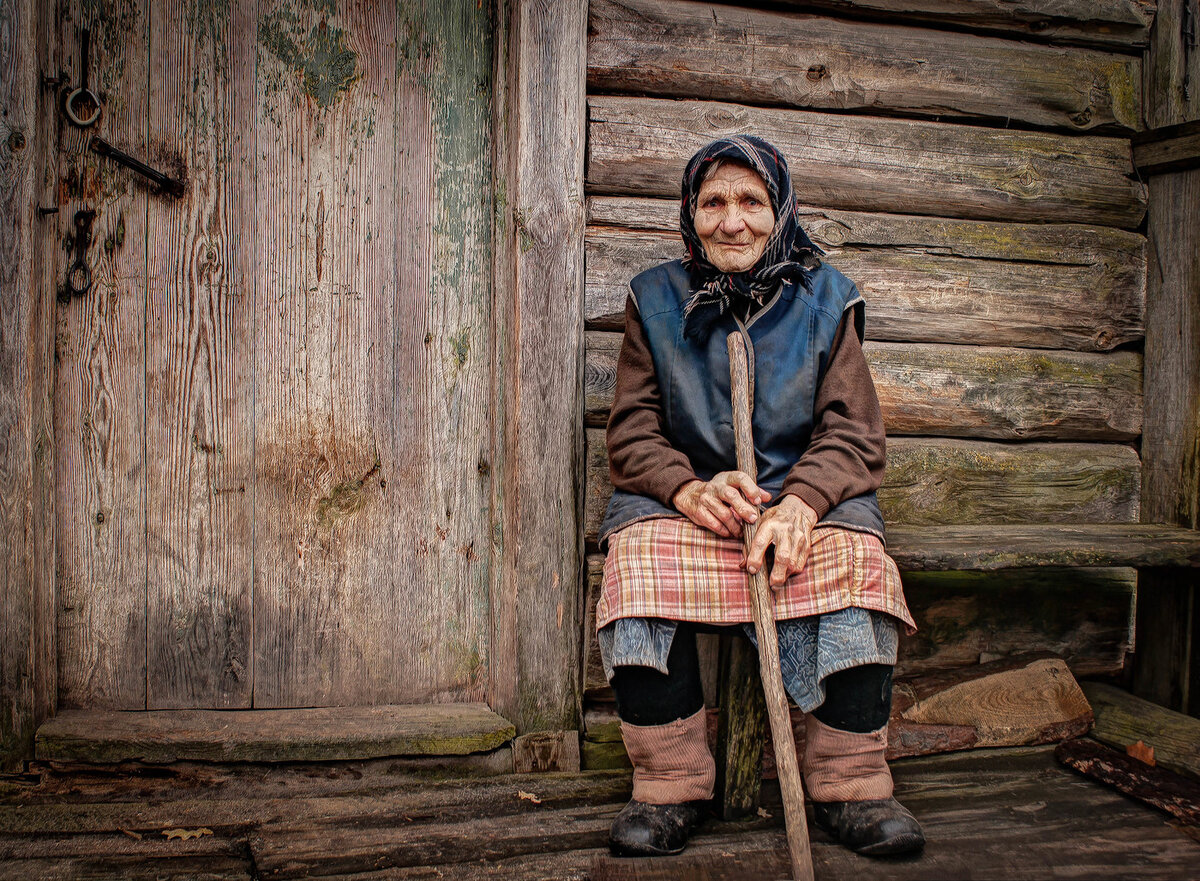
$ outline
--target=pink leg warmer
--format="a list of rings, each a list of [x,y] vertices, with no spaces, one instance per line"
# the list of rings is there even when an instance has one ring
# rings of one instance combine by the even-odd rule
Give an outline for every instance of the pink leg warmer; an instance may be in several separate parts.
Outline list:
[[[633,800],[652,804],[673,804],[712,798],[715,779],[715,762],[707,746],[705,712],[703,708],[690,717],[657,726],[638,726],[622,721],[621,730],[626,749],[634,768],[633,783]]]
[[[804,778],[810,799],[820,802],[860,801],[889,798],[893,791],[892,778],[885,759],[887,740],[887,725],[873,732],[861,733],[842,731],[825,725],[810,714],[806,718],[806,734],[804,764]]]

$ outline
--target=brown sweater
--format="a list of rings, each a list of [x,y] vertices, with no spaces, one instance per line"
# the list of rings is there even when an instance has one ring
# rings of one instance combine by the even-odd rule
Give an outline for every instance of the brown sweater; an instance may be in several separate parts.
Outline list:
[[[814,428],[808,448],[789,472],[783,484],[783,494],[794,494],[813,507],[820,518],[842,500],[879,488],[885,465],[885,437],[879,403],[865,358],[851,321],[842,319],[815,401]],[[608,424],[607,444],[612,482],[615,488],[652,497],[668,507],[681,486],[697,478],[686,455],[672,447],[664,434],[661,396],[649,347],[633,297],[626,302],[626,330],[618,361],[615,397]]]

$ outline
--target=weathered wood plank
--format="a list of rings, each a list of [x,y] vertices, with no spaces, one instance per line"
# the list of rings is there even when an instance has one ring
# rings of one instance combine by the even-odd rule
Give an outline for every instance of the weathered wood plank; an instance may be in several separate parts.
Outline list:
[[[848,21],[817,15],[786,14],[672,0],[591,0],[587,53],[590,90],[839,110],[898,111],[922,116],[980,118],[1085,131],[1099,127],[1141,128],[1141,67],[1139,58],[1090,50],[1043,46],[990,37],[904,26],[893,22],[881,24]]]
[[[549,4],[514,0],[505,7],[508,21],[502,68],[505,92],[498,110],[505,127],[496,135],[501,142],[497,184],[502,192],[498,223],[497,298],[504,319],[496,331],[498,457],[494,500],[499,516],[492,532],[496,543],[492,595],[495,670],[491,678],[490,703],[514,721],[520,731],[578,728],[581,548],[579,522],[582,467],[583,277],[586,0]]]
[[[728,634],[722,638],[719,667],[719,691],[717,703],[722,709],[718,717],[716,747],[714,754],[716,762],[716,780],[715,803],[722,819],[731,820],[753,813],[759,806],[764,742],[769,739],[766,702],[756,649],[740,634]]]
[[[1163,769],[1146,764],[1125,754],[1089,740],[1078,739],[1061,743],[1055,750],[1055,757],[1061,762],[1087,776],[1100,781],[1135,799],[1159,809],[1192,827],[1200,827],[1200,785]]]
[[[75,213],[86,206],[96,210],[87,262],[93,274],[91,292],[57,308],[55,421],[58,522],[56,526],[59,698],[63,704],[143,709],[146,699],[146,569],[145,354],[149,189],[127,170],[86,151],[90,133],[62,124],[58,145],[58,191],[56,283],[63,286],[73,250]],[[93,5],[74,0],[60,15],[58,36],[70,82],[79,82],[80,27],[90,27],[90,85],[100,93],[118,97],[104,108],[105,139],[134,155],[148,156],[148,9],[144,6]]]
[[[88,710],[65,711],[43,724],[37,734],[37,756],[42,760],[169,762],[179,760],[226,761],[313,761],[399,755],[457,755],[489,751],[506,743],[516,734],[513,725],[481,704],[450,704],[370,706],[289,710],[169,710],[132,713]]]
[[[1011,440],[1036,439],[1130,441],[1140,436],[1142,387],[1139,355],[1130,352],[1102,355],[1014,349],[892,343],[866,343],[865,348],[889,435],[930,435]],[[585,334],[585,419],[588,425],[605,425],[612,402],[621,335],[594,331]]]
[[[1127,447],[1109,444],[1035,443],[1012,446],[988,442],[894,438],[888,444],[888,468],[878,496],[887,522],[909,526],[938,524],[1013,523],[1127,522],[1136,519],[1141,468],[1135,452]],[[588,429],[588,450],[585,523],[587,540],[594,543],[612,490],[602,429]],[[1123,565],[1119,562],[1093,565]]]
[[[929,527],[896,525],[889,528],[888,552],[902,570],[990,570],[1010,568],[1085,566],[1090,567],[1132,566],[1200,566],[1200,531],[1151,524],[1103,523],[1073,524],[1035,523],[1031,525],[1009,524]]]
[[[1200,210],[1200,168],[1154,176],[1149,182],[1153,199],[1147,227],[1152,253],[1157,254],[1149,268],[1145,357],[1146,408],[1143,444],[1143,520],[1195,528],[1200,526],[1200,411],[1195,404],[1200,397],[1200,309],[1195,292],[1200,289],[1200,236],[1195,222]],[[1195,715],[1200,713],[1200,607],[1197,603],[1197,583],[1193,573],[1143,572],[1137,622],[1138,650],[1134,668],[1134,692],[1168,707]]]
[[[565,772],[578,772],[580,768],[580,740],[578,731],[560,731],[533,732],[516,737],[512,742],[513,762],[513,770],[518,773]]]
[[[1034,0],[1017,4],[995,0],[847,0],[781,0],[784,4],[880,18],[890,21],[905,20],[940,27],[948,25],[1017,35],[1021,39],[1113,47],[1128,50],[1134,50],[1148,45],[1156,4],[1155,0]]]
[[[828,219],[832,213],[812,211],[805,218],[831,264],[855,281],[868,303],[867,337],[906,342],[933,342],[1101,350],[1141,339],[1145,282],[1144,238],[1132,235],[1108,236],[1096,228],[1054,225],[1060,244],[1039,243],[1027,248],[1031,225],[976,223],[943,224],[937,221],[873,223],[874,216],[853,232],[842,228],[843,219]],[[681,256],[679,234],[592,226],[587,236],[586,318],[591,329],[622,329],[629,279],[645,268]],[[949,243],[947,233],[988,238],[972,247]]]
[[[0,691],[5,709],[0,712],[0,770],[18,767],[31,752],[33,730],[51,709],[54,700],[53,505],[53,445],[50,394],[53,384],[53,301],[46,280],[49,262],[57,258],[35,207],[46,180],[48,145],[53,143],[44,120],[51,112],[37,88],[44,33],[51,25],[44,5],[22,0],[0,2],[0,104],[5,110],[0,156],[0,314],[0,431],[5,436],[0,448],[0,609]]]
[[[1133,145],[1134,164],[1142,175],[1150,175],[1193,168],[1200,165],[1200,120],[1146,134],[1149,139],[1136,141]]]
[[[147,699],[148,707],[251,707],[253,431],[252,347],[256,221],[252,206],[253,138],[239,136],[254,130],[255,20],[252,6],[184,8],[161,3],[150,8],[149,105],[162,110],[148,117],[155,164],[187,168],[188,189],[183,199],[152,199],[148,221],[148,267],[147,338],[156,342],[146,349]],[[111,249],[124,247],[110,238]]]
[[[1197,12],[1189,0],[1158,0],[1156,16],[1144,65],[1145,119],[1150,129],[1200,120],[1200,53],[1196,46]]]
[[[1200,720],[1174,711],[1105,683],[1084,683],[1083,688],[1095,711],[1096,723],[1091,736],[1104,743],[1122,750],[1139,740],[1154,748],[1156,764],[1200,780]]]
[[[685,160],[711,139],[736,132],[754,131],[774,143],[789,158],[794,186],[803,201],[836,208],[875,210],[991,220],[1055,222],[1071,221],[1134,228],[1145,213],[1146,187],[1134,178],[1128,139],[1015,131],[941,123],[753,107],[717,102],[675,101],[647,98],[595,97],[590,100],[588,187],[596,193],[675,197]]]

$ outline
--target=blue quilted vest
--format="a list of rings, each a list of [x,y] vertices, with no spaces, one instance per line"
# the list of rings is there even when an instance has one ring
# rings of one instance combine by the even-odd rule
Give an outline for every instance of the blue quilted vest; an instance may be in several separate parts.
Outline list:
[[[836,269],[824,263],[811,273],[812,294],[797,283],[787,283],[746,323],[727,312],[716,321],[707,340],[698,343],[683,334],[683,308],[691,295],[689,275],[679,260],[655,266],[632,279],[631,288],[650,347],[661,394],[666,435],[673,447],[685,453],[698,477],[707,481],[718,472],[736,469],[726,336],[739,330],[747,343],[751,369],[752,417],[759,486],[772,495],[771,505],[778,500],[786,475],[808,446],[813,429],[816,393],[845,310],[863,302],[855,285]],[[649,497],[617,490],[612,496],[600,530],[602,548],[609,535],[636,520],[678,515],[678,511]],[[835,525],[884,536],[884,524],[874,491],[836,504],[817,525]],[[861,308],[855,321],[861,337]]]

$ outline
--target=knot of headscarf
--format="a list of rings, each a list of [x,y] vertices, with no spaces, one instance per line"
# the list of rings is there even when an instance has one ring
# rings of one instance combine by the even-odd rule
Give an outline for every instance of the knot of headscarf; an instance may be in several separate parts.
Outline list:
[[[773,145],[758,137],[743,135],[719,139],[701,149],[690,160],[683,175],[681,191],[680,227],[687,253],[683,261],[691,276],[692,294],[684,310],[685,335],[698,340],[706,338],[714,322],[738,301],[752,300],[759,303],[783,281],[798,281],[810,292],[810,270],[820,263],[815,256],[826,253],[813,243],[799,225],[797,204],[785,159]],[[700,188],[709,169],[720,159],[748,165],[763,179],[768,191],[775,222],[762,256],[751,270],[740,273],[722,273],[708,259],[696,230],[694,220]]]

